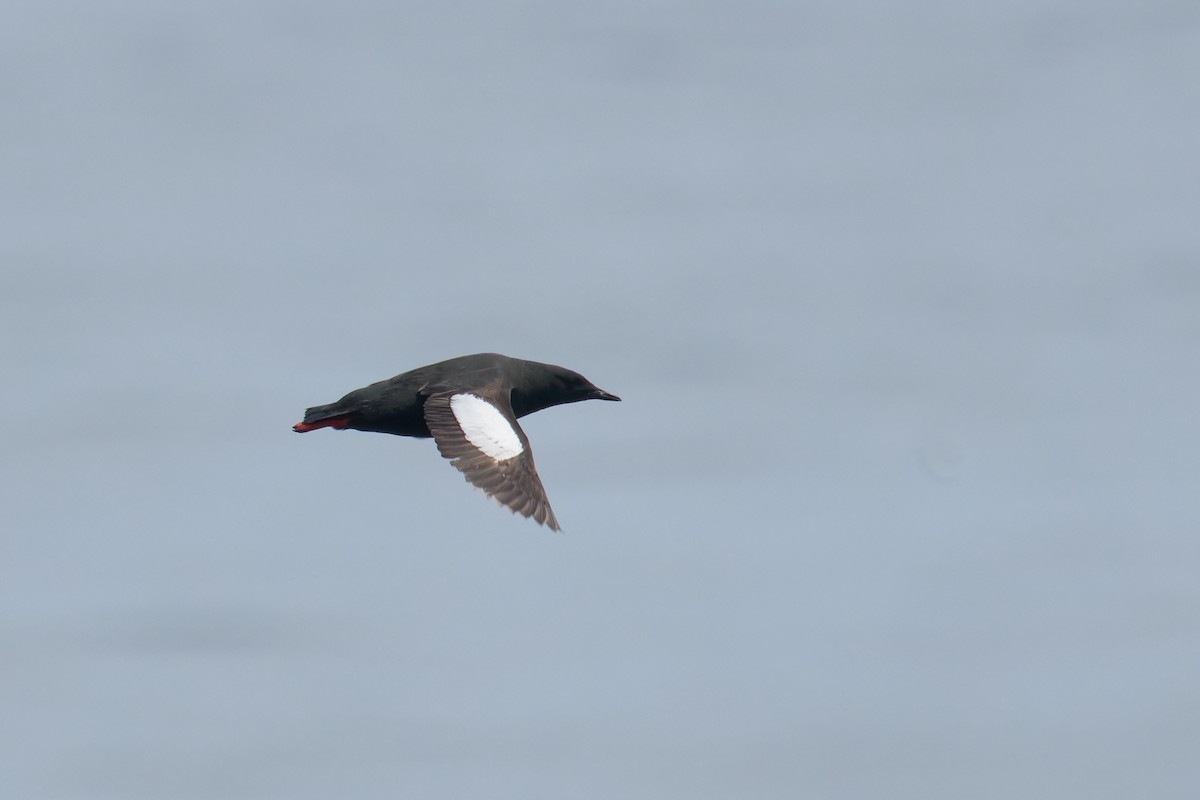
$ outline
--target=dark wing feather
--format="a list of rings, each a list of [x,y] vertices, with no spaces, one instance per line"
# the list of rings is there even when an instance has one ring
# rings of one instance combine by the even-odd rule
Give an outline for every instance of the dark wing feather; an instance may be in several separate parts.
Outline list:
[[[496,402],[495,398],[486,398],[504,417],[519,437],[523,450],[519,455],[503,460],[497,460],[480,450],[467,439],[450,405],[451,396],[460,392],[443,391],[429,396],[424,403],[424,416],[440,453],[465,475],[466,480],[516,513],[529,517],[555,531],[560,529],[535,466],[527,437],[517,422],[509,403]]]

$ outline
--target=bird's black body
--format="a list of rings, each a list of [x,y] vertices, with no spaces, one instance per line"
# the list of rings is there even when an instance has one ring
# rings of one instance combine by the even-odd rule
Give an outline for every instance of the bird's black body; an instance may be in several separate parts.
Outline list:
[[[293,428],[301,433],[325,427],[386,433],[417,438],[435,438],[442,453],[467,475],[467,479],[513,509],[558,529],[528,450],[527,439],[515,420],[551,406],[591,399],[620,400],[615,396],[599,389],[577,373],[557,366],[489,353],[459,357],[416,369],[353,391],[334,403],[308,408],[303,421]],[[467,431],[450,401],[465,395],[485,401],[504,417],[524,447],[510,456],[490,457],[469,437],[478,431]],[[502,492],[499,484],[507,482],[509,492]],[[495,433],[505,435],[502,422]]]

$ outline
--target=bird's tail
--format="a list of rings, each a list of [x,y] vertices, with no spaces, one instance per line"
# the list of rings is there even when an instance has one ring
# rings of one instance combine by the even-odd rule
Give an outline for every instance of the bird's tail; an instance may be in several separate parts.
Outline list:
[[[327,427],[338,429],[345,429],[350,423],[350,415],[338,409],[337,403],[309,408],[306,412],[303,421],[294,425],[293,430],[297,432],[306,432]]]

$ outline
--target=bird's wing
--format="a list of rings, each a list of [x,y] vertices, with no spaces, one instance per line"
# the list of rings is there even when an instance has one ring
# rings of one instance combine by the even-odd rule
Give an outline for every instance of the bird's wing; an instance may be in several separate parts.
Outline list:
[[[507,399],[501,402],[464,390],[432,393],[424,403],[424,416],[440,453],[465,475],[466,480],[515,512],[531,518],[555,531],[560,530],[535,467],[527,437],[519,425]]]

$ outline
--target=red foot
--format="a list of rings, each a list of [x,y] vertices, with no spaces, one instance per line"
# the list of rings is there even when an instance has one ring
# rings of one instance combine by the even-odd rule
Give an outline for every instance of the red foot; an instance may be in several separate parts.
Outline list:
[[[337,429],[345,429],[349,424],[350,420],[349,416],[321,420],[313,423],[300,422],[294,425],[293,430],[297,432],[306,432],[322,428],[329,427]]]

